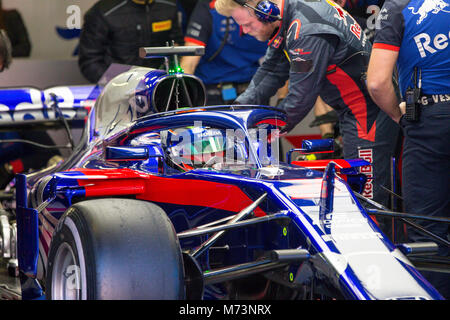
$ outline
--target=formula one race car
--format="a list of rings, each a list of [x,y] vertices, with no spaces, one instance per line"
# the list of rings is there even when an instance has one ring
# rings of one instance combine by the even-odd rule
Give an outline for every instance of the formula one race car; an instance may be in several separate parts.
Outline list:
[[[383,234],[370,216],[356,190],[366,182],[356,168],[369,164],[361,160],[327,161],[324,172],[279,161],[276,132],[285,125],[286,115],[280,109],[263,106],[205,106],[205,89],[199,79],[178,69],[177,55],[197,53],[188,47],[142,48],[142,56],[162,55],[171,57],[166,70],[134,68],[115,77],[104,87],[85,120],[85,129],[80,142],[68,159],[49,168],[27,175],[17,175],[15,181],[15,208],[17,227],[17,256],[19,265],[22,299],[156,299],[442,299],[441,295],[426,281],[406,255],[419,250],[428,250],[434,246],[395,245]],[[320,152],[324,146],[311,141],[301,151]]]

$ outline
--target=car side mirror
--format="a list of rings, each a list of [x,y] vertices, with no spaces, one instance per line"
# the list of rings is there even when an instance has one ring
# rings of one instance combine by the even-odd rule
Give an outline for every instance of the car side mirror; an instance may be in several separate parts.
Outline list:
[[[309,140],[303,140],[302,143],[302,147],[300,148],[295,148],[288,151],[286,157],[288,163],[291,164],[292,159],[291,159],[293,151],[294,152],[300,152],[301,154],[305,154],[323,152],[330,152],[330,153],[334,151],[334,139],[313,139]]]
[[[158,146],[107,146],[105,149],[105,159],[108,161],[142,161],[151,158],[164,157],[162,149]]]

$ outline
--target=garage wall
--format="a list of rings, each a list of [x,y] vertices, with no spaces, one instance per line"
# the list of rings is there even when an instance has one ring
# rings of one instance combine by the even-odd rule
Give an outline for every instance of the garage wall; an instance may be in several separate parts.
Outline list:
[[[81,28],[84,14],[98,0],[3,0],[3,9],[17,9],[21,14],[27,28],[32,46],[31,58],[36,59],[62,59],[71,57],[78,43],[78,38],[68,39],[62,38],[57,32],[57,27],[66,29],[67,33],[77,27]]]

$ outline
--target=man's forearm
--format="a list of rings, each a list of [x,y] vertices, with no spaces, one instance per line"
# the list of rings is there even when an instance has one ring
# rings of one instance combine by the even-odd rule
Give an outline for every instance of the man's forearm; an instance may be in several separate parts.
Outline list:
[[[183,72],[189,74],[194,74],[197,67],[201,58],[200,56],[185,56],[181,58],[180,64],[181,68],[185,71]]]
[[[395,121],[398,123],[402,115],[399,105],[399,102],[393,86],[392,81],[388,81],[390,82],[380,83],[375,85],[369,86],[369,91],[372,98],[377,105],[387,114]]]
[[[237,101],[242,104],[268,104],[271,97],[275,95],[278,89],[284,85],[289,76],[289,64],[284,69],[280,67],[282,63],[277,66],[268,66],[263,64],[257,71],[253,77],[247,90],[238,97]]]
[[[402,113],[399,107],[399,102],[392,81],[393,72],[398,56],[398,52],[375,48],[372,51],[367,74],[367,86],[370,94],[375,103],[387,114],[395,121],[398,123],[402,115]]]

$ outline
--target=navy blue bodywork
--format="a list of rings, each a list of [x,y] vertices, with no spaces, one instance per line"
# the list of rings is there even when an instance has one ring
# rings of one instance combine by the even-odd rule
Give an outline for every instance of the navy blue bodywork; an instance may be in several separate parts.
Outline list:
[[[276,144],[265,144],[271,139],[261,138],[262,133],[281,128],[286,122],[286,115],[277,108],[258,106],[219,106],[182,109],[142,116],[126,108],[118,108],[113,121],[101,122],[101,97],[86,119],[84,134],[80,143],[69,158],[58,166],[26,176],[18,176],[16,180],[18,237],[18,253],[23,299],[34,299],[42,297],[51,239],[61,217],[70,206],[79,201],[99,198],[128,197],[157,204],[167,213],[179,237],[182,252],[192,252],[209,239],[209,235],[187,236],[191,232],[206,224],[220,226],[264,194],[268,194],[247,219],[265,219],[246,226],[226,231],[214,246],[195,258],[205,279],[218,270],[263,259],[271,250],[308,250],[309,260],[290,263],[276,271],[280,282],[297,290],[311,286],[311,281],[323,288],[333,297],[352,299],[442,299],[441,295],[424,279],[410,261],[382,232],[368,214],[344,179],[336,175],[331,164],[325,173],[306,168],[278,162]],[[232,130],[238,136],[234,152],[244,152],[244,160],[238,163],[219,162],[212,165],[205,161],[201,165],[183,169],[169,161],[172,146],[165,145],[163,135],[181,128],[191,130],[199,125],[216,133]],[[227,296],[226,286],[212,284],[205,287],[202,298],[209,299],[223,298]]]

